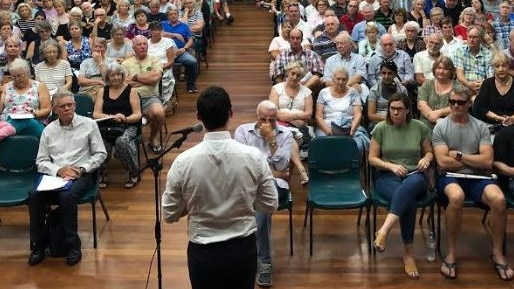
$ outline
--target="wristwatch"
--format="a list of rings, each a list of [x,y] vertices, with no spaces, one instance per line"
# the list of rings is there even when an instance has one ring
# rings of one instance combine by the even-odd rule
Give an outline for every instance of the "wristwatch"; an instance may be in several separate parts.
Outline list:
[[[81,176],[82,175],[85,173],[86,173],[86,169],[84,167],[80,167]]]
[[[455,159],[458,161],[461,161],[462,159],[462,152],[458,151],[457,150],[456,155]]]
[[[138,81],[138,75],[137,74],[132,77],[132,81]]]

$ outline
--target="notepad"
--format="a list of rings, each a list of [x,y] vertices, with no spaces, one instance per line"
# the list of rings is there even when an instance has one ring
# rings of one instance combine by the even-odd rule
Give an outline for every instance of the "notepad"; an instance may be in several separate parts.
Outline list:
[[[45,175],[41,175],[38,184],[36,188],[36,191],[49,191],[66,189],[70,187],[72,183],[72,181],[70,180],[66,180],[61,177]]]
[[[12,119],[18,120],[23,119],[30,119],[34,118],[34,115],[31,113],[18,113],[16,114],[12,113],[14,114],[9,114],[9,117]]]
[[[114,119],[114,116],[107,116],[107,117],[95,119],[96,122],[101,122],[107,120]]]

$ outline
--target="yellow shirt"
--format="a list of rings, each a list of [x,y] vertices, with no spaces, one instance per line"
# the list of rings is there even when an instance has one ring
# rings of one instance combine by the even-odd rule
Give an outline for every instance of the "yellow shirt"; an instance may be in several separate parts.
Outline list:
[[[139,75],[150,72],[155,71],[163,72],[162,65],[161,61],[151,56],[147,56],[144,60],[139,60],[134,56],[133,56],[123,61],[122,65],[126,71],[129,76]],[[157,97],[159,94],[159,83],[152,85],[143,85],[137,88],[138,93],[141,98],[152,97],[150,96]]]

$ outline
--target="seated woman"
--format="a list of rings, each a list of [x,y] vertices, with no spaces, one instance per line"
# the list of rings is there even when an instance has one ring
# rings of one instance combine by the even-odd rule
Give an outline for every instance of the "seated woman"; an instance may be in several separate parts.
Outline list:
[[[140,179],[136,174],[139,170],[137,145],[135,139],[138,133],[142,117],[139,97],[136,90],[125,83],[126,73],[122,66],[115,62],[113,62],[107,65],[104,79],[106,86],[98,92],[93,113],[93,118],[96,119],[111,117],[111,119],[99,122],[99,125],[107,152],[107,158],[102,167],[102,178],[100,184],[101,189],[107,187],[107,181],[105,175],[105,167],[109,160],[114,146],[114,156],[122,161],[123,166],[128,172],[128,179],[124,186],[126,188],[131,188],[135,186]],[[126,129],[118,136],[109,135],[101,128],[120,124]]]
[[[309,180],[307,173],[301,161],[300,156],[299,143],[303,134],[308,134],[307,121],[312,117],[313,102],[310,88],[300,84],[300,80],[305,76],[305,69],[299,61],[289,63],[286,67],[286,81],[279,83],[273,86],[270,93],[269,98],[278,108],[278,120],[287,126],[291,127],[295,138],[299,142],[294,142],[291,151],[291,160],[298,170],[300,175],[301,185],[307,184]]]
[[[62,54],[61,46],[55,40],[49,40],[41,44],[40,50],[40,54],[43,58],[43,61],[36,65],[35,70],[35,79],[44,83],[52,95],[60,89],[63,90],[70,90],[72,83],[72,73],[70,65],[67,60],[61,60]]]
[[[384,60],[380,65],[380,69],[381,79],[372,87],[371,87],[369,95],[367,99],[367,112],[370,124],[369,125],[369,132],[375,124],[386,119],[386,115],[388,111],[388,101],[389,97],[397,92],[407,94],[407,89],[402,85],[397,76],[398,69],[395,63],[391,61]]]
[[[490,124],[496,124],[498,129],[504,126],[511,126],[514,122],[514,93],[513,76],[509,74],[510,59],[504,53],[498,53],[493,56],[492,65],[494,69],[494,76],[483,81],[482,85],[475,100],[473,108],[474,115],[479,119]]]
[[[411,279],[420,279],[413,252],[413,241],[416,218],[416,203],[425,193],[427,189],[427,181],[425,173],[433,159],[432,148],[430,138],[430,129],[420,121],[412,119],[410,98],[405,93],[395,93],[389,99],[386,121],[378,123],[373,130],[369,154],[369,162],[376,170],[374,177],[374,182],[377,192],[390,202],[390,209],[383,224],[377,232],[374,244],[375,249],[379,252],[385,251],[386,239],[391,229],[396,223],[400,222],[402,240],[404,244],[404,271]]]
[[[358,54],[364,57],[366,64],[368,64],[371,57],[380,51],[380,45],[378,40],[378,36],[379,32],[376,22],[371,21],[366,23],[365,30],[365,39],[360,40],[358,44]]]
[[[418,90],[418,103],[417,105],[421,115],[420,120],[426,124],[431,130],[435,126],[436,122],[450,114],[451,111],[448,103],[449,95],[455,85],[458,83],[456,79],[456,69],[451,59],[445,56],[442,56],[436,59],[432,67],[434,78],[423,83],[423,84]]]
[[[1,82],[0,91],[2,90],[4,85],[12,80],[9,74],[9,66],[15,59],[20,58],[21,52],[23,46],[23,42],[19,39],[15,37],[10,37],[4,41],[4,53],[0,55],[0,66]]]
[[[51,111],[50,97],[47,89],[45,85],[38,81],[30,79],[30,68],[28,62],[20,58],[16,58],[10,65],[9,70],[13,80],[5,85],[5,87],[0,97],[0,121],[5,120],[14,127],[16,134],[31,135],[40,137],[44,127],[43,121],[47,119]]]
[[[4,42],[9,38],[13,36],[12,29],[13,26],[12,25],[9,21],[5,22],[1,22],[0,25],[0,54],[3,54],[4,52]]]
[[[107,42],[105,38],[98,37],[94,39],[93,46],[92,58],[89,58],[82,62],[80,66],[80,70],[77,78],[78,78],[79,89],[78,93],[83,94],[88,94],[94,101],[98,93],[98,92],[105,84],[103,80],[103,77],[107,64],[116,60],[107,58],[105,54],[107,46]]]
[[[31,41],[32,42],[27,42],[28,45],[26,53],[26,59],[32,62],[33,67],[42,61],[43,61],[43,57],[39,54],[40,50],[41,43],[47,40],[51,39],[51,25],[47,20],[42,20],[36,24],[36,29],[38,36]]]
[[[358,148],[361,153],[368,149],[370,140],[365,129],[360,126],[362,118],[362,104],[358,91],[346,85],[348,80],[348,73],[345,68],[340,67],[335,69],[332,73],[332,80],[334,84],[321,90],[318,97],[316,105],[315,118],[317,125],[316,136],[337,135],[332,129],[337,129],[341,128],[345,130],[344,134],[347,134],[355,140]]]
[[[120,64],[127,58],[135,54],[134,53],[131,42],[129,40],[125,41],[125,37],[126,31],[125,27],[117,24],[114,24],[111,30],[111,37],[112,41],[107,44],[106,56],[110,58],[114,58]]]
[[[475,24],[475,9],[471,7],[466,7],[461,13],[459,17],[459,24],[457,24],[454,28],[454,36],[466,43],[467,43],[468,29],[471,26]]]
[[[403,50],[409,54],[411,61],[416,53],[421,51],[426,50],[426,44],[422,38],[418,37],[419,31],[421,30],[419,24],[414,21],[409,21],[404,25],[405,35],[405,39],[398,41],[396,45],[396,49]]]
[[[144,9],[139,9],[134,12],[134,14],[135,22],[128,25],[125,37],[129,39],[133,39],[134,37],[138,35],[142,35],[147,38],[147,39],[151,37],[150,32],[148,20],[147,13]]]
[[[92,57],[91,45],[88,37],[83,37],[83,30],[82,26],[80,22],[73,21],[69,23],[69,30],[71,39],[64,45],[63,54],[62,59],[68,60],[69,63],[73,72],[73,81],[71,91],[73,92],[77,92],[79,88],[78,81],[76,75],[80,69],[80,64],[85,60]]]

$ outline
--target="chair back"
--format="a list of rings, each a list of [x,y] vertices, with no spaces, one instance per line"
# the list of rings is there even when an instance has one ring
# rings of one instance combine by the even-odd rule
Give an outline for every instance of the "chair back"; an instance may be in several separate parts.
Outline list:
[[[76,104],[76,113],[79,115],[87,117],[92,118],[94,108],[94,104],[92,99],[89,95],[83,94],[75,94],[74,96]]]
[[[0,168],[1,168],[7,171],[17,171],[15,172],[35,170],[35,162],[38,151],[39,144],[39,140],[36,136],[22,135],[13,135],[0,142]]]
[[[355,142],[352,138],[344,136],[327,136],[315,138],[310,142],[308,156],[309,154],[308,165],[310,178],[316,178],[317,175],[343,175],[348,174],[358,176],[359,174],[359,165],[360,155]]]

